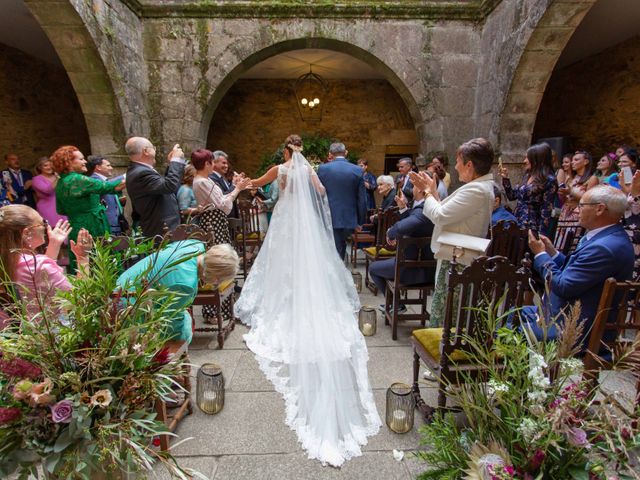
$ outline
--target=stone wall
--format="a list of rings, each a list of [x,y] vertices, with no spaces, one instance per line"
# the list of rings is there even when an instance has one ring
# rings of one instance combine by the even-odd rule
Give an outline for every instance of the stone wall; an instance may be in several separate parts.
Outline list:
[[[57,147],[66,144],[77,145],[87,156],[90,152],[89,139],[84,118],[73,89],[64,69],[48,63],[0,43],[0,155],[10,152],[17,153],[22,159],[23,166],[30,167],[38,157],[51,154]],[[1,168],[5,168],[4,161],[0,160]]]
[[[403,101],[387,81],[381,80],[360,81],[356,80],[329,81],[327,94],[322,100],[325,104],[321,121],[316,123],[303,121],[296,105],[293,80],[239,80],[231,88],[216,109],[207,138],[207,147],[213,150],[220,149],[229,154],[235,169],[253,175],[258,167],[262,155],[272,153],[290,133],[309,134],[321,133],[329,137],[338,138],[352,151],[356,151],[369,160],[370,170],[375,174],[382,174],[384,167],[384,158],[387,145],[417,145],[417,138],[412,120]]]
[[[534,137],[565,136],[571,137],[574,148],[586,149],[597,155],[613,150],[620,144],[640,145],[640,36],[636,36],[596,55],[589,57],[555,72],[550,81],[542,101],[534,132]]]

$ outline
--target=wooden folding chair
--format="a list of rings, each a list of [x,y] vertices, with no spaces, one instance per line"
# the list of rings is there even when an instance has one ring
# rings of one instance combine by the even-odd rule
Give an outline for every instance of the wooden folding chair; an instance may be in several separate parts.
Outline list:
[[[364,249],[365,257],[365,286],[371,290],[377,296],[377,288],[374,283],[369,277],[369,268],[370,262],[384,258],[389,258],[395,256],[395,248],[387,243],[386,235],[388,230],[400,219],[399,211],[397,207],[393,207],[379,214],[377,220],[375,245]]]
[[[568,255],[576,249],[579,241],[586,230],[581,226],[576,224],[575,220],[570,220],[568,221],[558,221],[555,233],[554,242],[554,247],[565,255]]]
[[[258,251],[261,246],[265,236],[260,227],[259,212],[259,207],[254,205],[249,202],[238,202],[238,207],[240,218],[240,232],[236,234],[235,240],[240,247],[240,253],[245,279]]]
[[[597,382],[600,370],[610,368],[615,357],[623,345],[634,341],[640,334],[640,282],[617,282],[615,278],[608,278],[605,282],[595,319],[588,340],[587,352],[584,358],[584,378],[590,382],[594,387]],[[640,405],[640,371],[635,371],[636,389],[635,406]]]
[[[354,231],[351,237],[351,262],[354,269],[357,265],[357,251],[364,246],[369,246],[375,243],[375,232],[371,231],[375,228],[373,223],[366,223],[361,225],[359,230]],[[366,219],[370,219],[373,215],[379,214],[381,210],[372,209],[368,211]]]
[[[427,310],[427,297],[434,289],[436,262],[430,249],[431,237],[402,237],[397,240],[396,253],[396,260],[394,278],[386,281],[385,308],[385,324],[392,326],[392,339],[397,341],[397,328],[399,320],[419,320],[423,329],[430,316]],[[433,278],[430,282],[415,284],[404,284],[401,280],[402,272],[411,269],[433,269]],[[399,304],[412,305],[420,305],[420,313],[398,313]],[[408,298],[408,292],[418,292],[418,298]]]
[[[487,249],[486,256],[503,256],[509,259],[512,264],[517,266],[520,265],[528,246],[528,229],[519,227],[517,223],[510,221],[500,220],[491,229],[491,241]]]
[[[519,268],[511,264],[506,257],[480,257],[474,260],[472,264],[460,272],[457,272],[455,258],[448,276],[448,292],[446,302],[443,328],[430,328],[413,331],[411,341],[413,348],[413,393],[417,407],[428,422],[436,409],[444,409],[446,405],[446,386],[463,383],[467,377],[474,378],[484,374],[485,370],[470,358],[469,338],[485,343],[490,347],[493,341],[494,332],[487,331],[476,308],[485,305],[495,304],[504,294],[504,299],[497,314],[499,315],[522,306],[524,293],[528,288],[530,273],[530,262],[527,255],[523,261],[523,266]],[[421,397],[419,386],[420,360],[430,370],[438,381],[438,399],[436,408],[427,405]],[[519,324],[519,316],[512,314],[514,326]]]

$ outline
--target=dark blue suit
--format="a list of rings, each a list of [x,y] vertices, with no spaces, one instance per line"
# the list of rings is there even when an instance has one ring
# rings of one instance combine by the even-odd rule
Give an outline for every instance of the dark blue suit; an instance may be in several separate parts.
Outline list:
[[[366,193],[363,178],[363,172],[361,168],[348,162],[344,157],[338,157],[331,162],[321,165],[318,170],[318,177],[326,189],[332,220],[334,240],[338,253],[343,259],[346,251],[346,239],[358,225],[363,224],[366,213]]]
[[[122,212],[122,208],[117,194],[106,194],[101,196],[101,199],[106,209],[105,213],[107,217],[110,228],[111,235],[120,235],[122,232],[120,226],[119,219]],[[100,180],[105,180],[106,178],[95,173],[90,176]],[[112,181],[123,177],[121,176],[110,179]]]
[[[405,186],[404,183],[406,176],[404,175],[397,175],[396,182],[397,190],[401,190],[403,194],[407,200],[407,204],[410,205],[413,201],[413,184],[409,179]]]
[[[514,223],[517,223],[515,216],[504,207],[500,206],[492,212],[491,221],[492,226],[496,226],[497,222],[502,220],[506,221],[510,221]]]
[[[387,234],[390,240],[394,240],[401,236],[408,237],[432,237],[434,226],[432,222],[422,213],[423,203],[421,204],[407,211],[399,221],[390,228]],[[377,260],[371,264],[369,272],[373,281],[376,285],[379,291],[385,292],[385,280],[394,278],[396,262],[395,258]],[[401,283],[409,285],[429,282],[433,282],[435,278],[435,269],[412,268],[401,271]],[[428,245],[423,249],[422,256],[423,260],[433,259],[433,253]],[[405,256],[409,259],[417,259],[418,253],[414,246],[412,250],[407,250]]]
[[[31,207],[35,209],[36,205],[32,187],[25,190],[24,185],[27,181],[32,180],[33,176],[30,170],[20,169],[22,179],[21,183],[19,177],[14,176],[12,171],[10,169],[6,169],[1,173],[7,172],[11,179],[13,189],[16,194],[16,199],[12,202],[15,204],[23,204]]]
[[[587,336],[594,320],[605,280],[612,276],[618,281],[631,280],[633,271],[634,259],[633,247],[626,232],[620,224],[615,224],[599,232],[589,240],[582,241],[574,252],[566,258],[561,252],[554,259],[546,253],[537,256],[534,261],[534,269],[544,278],[551,273],[550,298],[544,301],[552,316],[558,315],[562,309],[578,300],[581,302],[581,320],[585,321],[584,332]],[[530,320],[535,317],[535,307],[524,307],[524,315]],[[541,328],[533,324],[533,330],[540,339],[542,335]],[[558,335],[553,328],[548,337],[552,339]]]
[[[367,210],[371,210],[376,208],[375,198],[374,197],[374,193],[377,187],[377,183],[376,178],[372,173],[366,172],[363,176],[363,180],[369,184],[369,188],[366,188],[366,200],[367,204],[366,206]]]

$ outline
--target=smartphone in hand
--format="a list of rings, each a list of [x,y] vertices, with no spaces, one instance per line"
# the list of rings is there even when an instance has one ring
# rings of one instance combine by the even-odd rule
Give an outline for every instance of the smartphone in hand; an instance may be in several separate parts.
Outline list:
[[[630,167],[628,166],[627,166],[622,168],[622,172],[624,176],[624,183],[627,185],[632,183],[633,175],[633,174]]]

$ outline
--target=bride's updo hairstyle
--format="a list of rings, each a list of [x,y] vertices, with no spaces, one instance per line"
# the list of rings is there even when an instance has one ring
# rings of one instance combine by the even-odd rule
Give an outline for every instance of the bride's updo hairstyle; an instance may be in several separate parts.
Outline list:
[[[295,151],[302,151],[303,144],[302,140],[300,136],[295,134],[292,134],[287,137],[284,143],[286,151],[287,149],[289,153],[292,157],[294,151],[293,147],[300,147]]]

